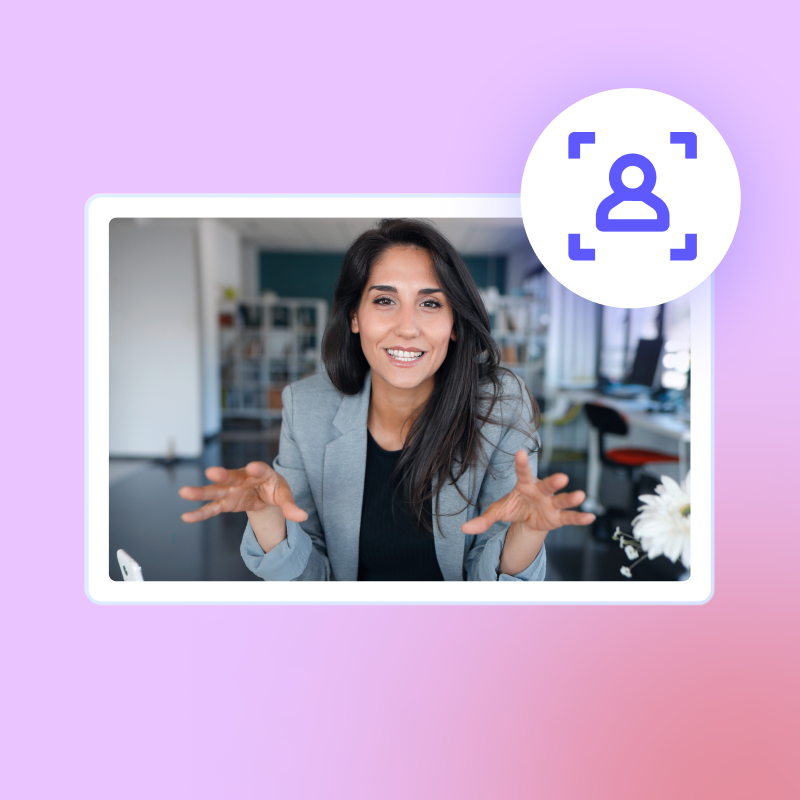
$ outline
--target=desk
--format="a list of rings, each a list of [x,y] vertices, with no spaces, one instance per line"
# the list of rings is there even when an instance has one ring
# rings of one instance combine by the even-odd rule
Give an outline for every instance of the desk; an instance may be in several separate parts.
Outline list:
[[[691,430],[688,415],[652,411],[648,411],[649,401],[617,398],[590,390],[563,389],[556,392],[554,399],[555,416],[560,416],[557,409],[564,408],[563,415],[570,404],[598,403],[613,408],[624,416],[630,427],[632,434],[637,430],[664,437],[673,443],[679,459],[679,477],[682,481],[689,469]],[[553,419],[551,415],[547,414],[550,418],[545,424],[545,440],[543,444],[543,460],[549,461],[552,450],[552,436]]]

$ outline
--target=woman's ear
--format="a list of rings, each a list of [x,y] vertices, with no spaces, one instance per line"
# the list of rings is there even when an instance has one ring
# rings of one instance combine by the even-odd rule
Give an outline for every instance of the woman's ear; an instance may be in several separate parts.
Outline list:
[[[450,338],[452,341],[456,341],[455,329],[454,331],[454,329],[451,331]]]
[[[359,333],[358,323],[356,314],[354,314],[351,318],[351,331],[354,333]]]

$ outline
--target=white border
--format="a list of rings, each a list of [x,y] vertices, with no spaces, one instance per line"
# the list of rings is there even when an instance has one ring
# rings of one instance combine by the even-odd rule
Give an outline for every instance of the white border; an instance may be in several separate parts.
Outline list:
[[[86,204],[86,595],[95,603],[636,603],[705,603],[713,594],[713,337],[712,275],[691,293],[692,378],[692,575],[682,582],[387,582],[115,582],[108,576],[109,512],[108,457],[109,431],[109,223],[114,218],[261,218],[376,218],[402,216],[432,218],[521,218],[519,195],[216,195],[95,195]]]

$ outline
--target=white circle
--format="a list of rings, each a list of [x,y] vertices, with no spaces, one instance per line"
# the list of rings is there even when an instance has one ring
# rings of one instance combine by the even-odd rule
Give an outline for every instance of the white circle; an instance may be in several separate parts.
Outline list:
[[[546,269],[569,290],[593,302],[611,306],[633,308],[658,305],[685,294],[706,279],[722,260],[735,234],[740,210],[740,184],[734,160],[722,136],[704,116],[684,102],[663,93],[641,89],[617,89],[589,96],[566,109],[548,125],[533,147],[525,167],[521,191],[522,218],[531,245]],[[646,200],[612,191],[610,173],[613,163],[630,153],[651,163],[655,171],[655,184]],[[633,179],[634,164],[622,170],[622,184],[634,193],[643,183]],[[668,212],[668,228],[660,230],[599,230],[597,226],[663,226]],[[594,134],[593,144],[586,135],[576,150],[569,134]],[[602,207],[598,224],[598,205],[613,194],[614,198]],[[696,242],[696,255],[692,257],[692,236]],[[696,158],[693,154],[692,133],[696,139]],[[570,233],[574,247],[570,253]]]
[[[625,186],[631,188],[639,187],[644,182],[644,174],[640,168],[635,166],[631,166],[624,169],[622,173],[622,181]]]

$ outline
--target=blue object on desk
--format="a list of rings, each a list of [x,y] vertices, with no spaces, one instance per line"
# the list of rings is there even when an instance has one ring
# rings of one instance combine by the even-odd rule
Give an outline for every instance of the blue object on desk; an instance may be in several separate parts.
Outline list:
[[[602,390],[605,395],[621,399],[630,399],[644,395],[649,397],[652,391],[651,387],[637,384],[610,384]]]

